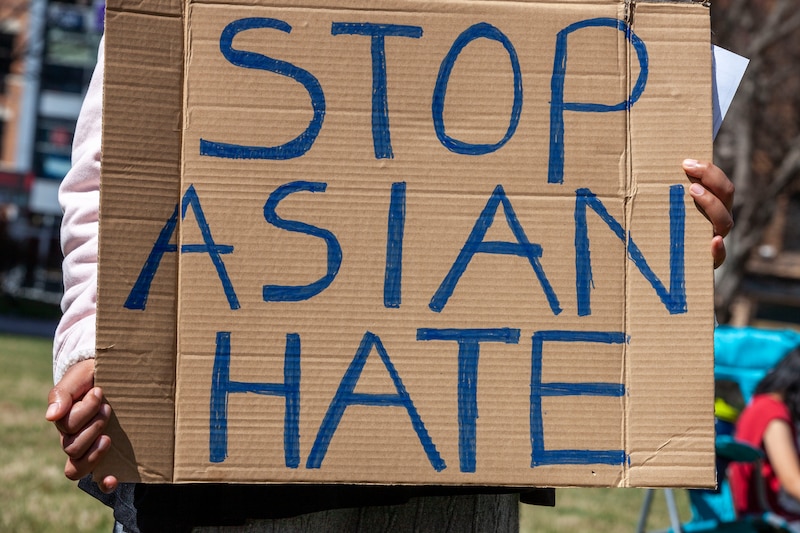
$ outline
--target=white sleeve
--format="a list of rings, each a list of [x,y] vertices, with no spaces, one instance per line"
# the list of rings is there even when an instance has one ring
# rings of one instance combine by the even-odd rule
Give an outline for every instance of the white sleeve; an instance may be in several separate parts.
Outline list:
[[[53,367],[54,383],[58,382],[69,367],[80,361],[94,357],[95,353],[97,278],[97,256],[101,154],[102,113],[104,56],[102,39],[96,67],[77,122],[72,151],[72,167],[60,185],[59,200],[64,214],[61,229],[61,245],[64,256],[63,269],[64,293],[61,304],[63,314],[55,334],[53,353]]]

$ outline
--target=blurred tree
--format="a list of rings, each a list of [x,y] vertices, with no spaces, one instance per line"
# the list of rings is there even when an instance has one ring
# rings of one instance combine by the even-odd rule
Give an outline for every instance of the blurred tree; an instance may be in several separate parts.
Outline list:
[[[743,279],[748,258],[759,244],[775,210],[778,198],[800,181],[800,67],[800,0],[713,0],[711,11],[714,43],[750,59],[750,64],[715,144],[715,158],[718,165],[726,171],[736,186],[734,213],[736,226],[726,242],[729,257],[717,273],[716,310],[720,322],[726,322]]]

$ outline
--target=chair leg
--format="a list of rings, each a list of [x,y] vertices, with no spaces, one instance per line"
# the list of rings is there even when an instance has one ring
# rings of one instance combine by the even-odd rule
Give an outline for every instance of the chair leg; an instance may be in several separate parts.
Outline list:
[[[682,525],[678,511],[673,489],[663,489],[664,494],[671,526],[671,533],[683,533]],[[636,533],[646,533],[646,527],[653,500],[655,493],[655,489],[647,489],[645,495],[636,529]]]
[[[645,533],[646,526],[652,503],[655,491],[652,489],[646,489],[644,499],[641,510],[637,526],[636,533]]]
[[[664,490],[668,513],[669,515],[673,533],[682,533],[682,528],[680,519],[677,508],[677,507],[673,489],[666,489]]]

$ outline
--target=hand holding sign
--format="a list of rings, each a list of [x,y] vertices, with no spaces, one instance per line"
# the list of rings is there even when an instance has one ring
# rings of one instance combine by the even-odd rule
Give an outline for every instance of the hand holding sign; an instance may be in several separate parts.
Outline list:
[[[711,244],[714,263],[715,268],[719,267],[724,261],[727,256],[723,239],[733,227],[734,223],[732,214],[732,210],[735,187],[723,171],[711,163],[688,159],[683,162],[683,167],[693,184],[688,188],[699,210],[708,218],[712,225],[714,233]]]

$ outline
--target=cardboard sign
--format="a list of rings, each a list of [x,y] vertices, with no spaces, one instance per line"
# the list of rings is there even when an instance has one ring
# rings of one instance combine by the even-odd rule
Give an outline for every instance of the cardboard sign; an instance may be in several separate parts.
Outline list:
[[[708,9],[698,5],[610,1],[542,2],[326,2],[151,2],[109,2],[101,218],[97,378],[115,411],[114,448],[103,468],[127,480],[166,482],[286,482],[494,485],[710,486],[714,484],[712,266],[708,251],[711,229],[690,198],[681,160],[711,157],[711,68]]]

